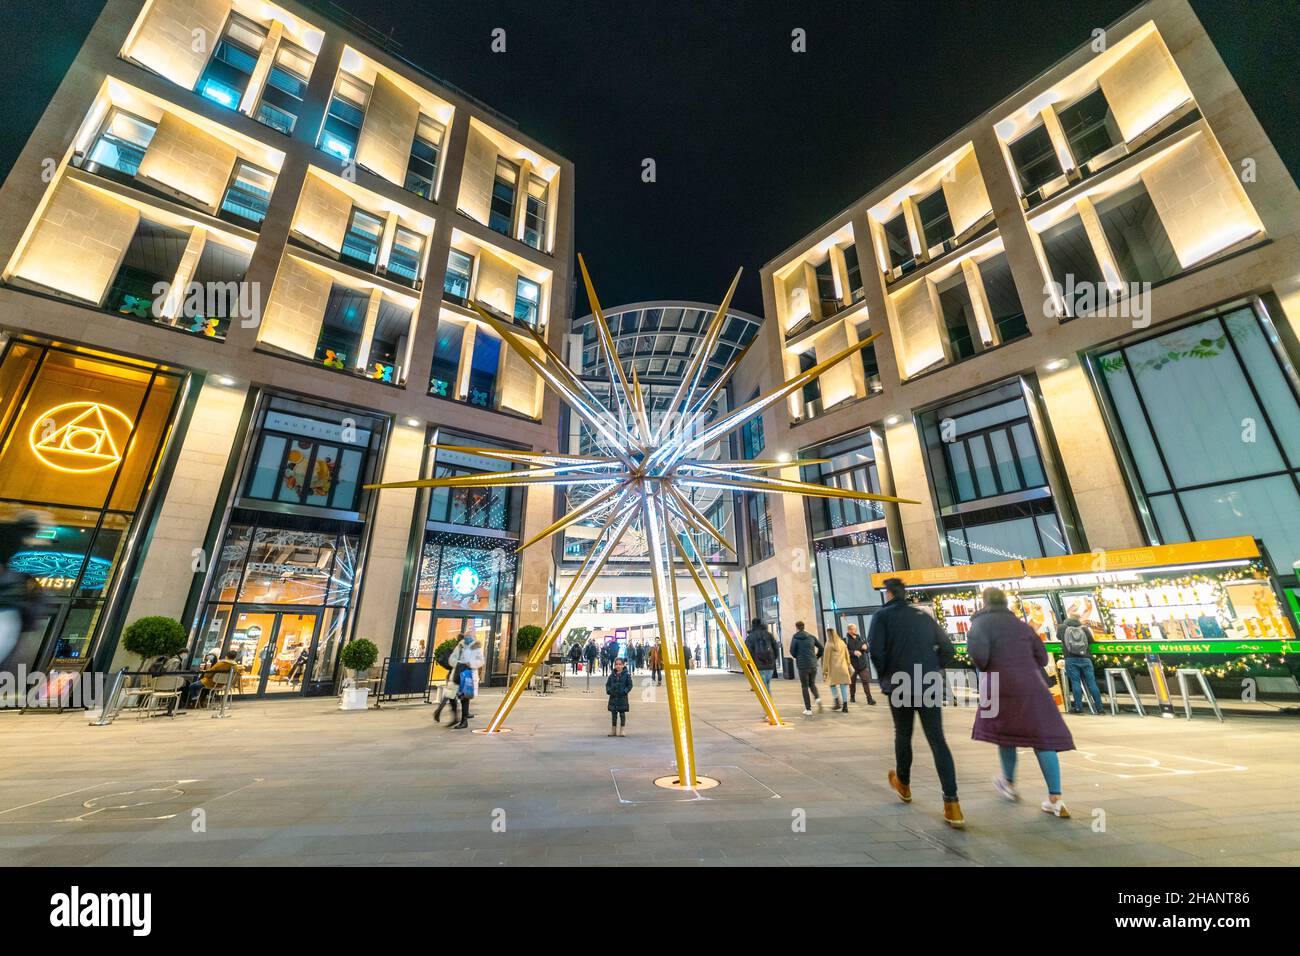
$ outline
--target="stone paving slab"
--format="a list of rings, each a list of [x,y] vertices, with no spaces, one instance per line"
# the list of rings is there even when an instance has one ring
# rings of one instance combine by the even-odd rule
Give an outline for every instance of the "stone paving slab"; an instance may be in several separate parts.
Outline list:
[[[689,800],[652,786],[653,777],[674,772],[668,718],[661,691],[636,685],[626,738],[608,738],[603,694],[583,695],[580,684],[543,699],[525,695],[508,723],[516,732],[491,739],[433,723],[431,706],[341,713],[332,699],[237,701],[228,720],[210,720],[206,714],[90,727],[84,715],[0,716],[0,751],[8,757],[0,802],[0,865],[235,865],[604,866],[903,865],[914,866],[1069,865],[1218,866],[1300,865],[1299,722],[1293,717],[1230,717],[1225,723],[1084,715],[1067,717],[1081,751],[1063,756],[1066,797],[1075,817],[1059,821],[1040,812],[1041,784],[1032,754],[1021,753],[1022,803],[1010,806],[990,786],[998,765],[995,748],[969,740],[973,709],[946,710],[945,727],[956,761],[968,829],[954,832],[942,823],[937,779],[921,734],[915,738],[914,804],[900,804],[883,779],[893,764],[892,727],[884,705],[801,717],[797,684],[777,680],[773,694],[790,727],[766,727],[744,680],[728,674],[690,678],[698,766],[724,783]],[[475,724],[484,725],[501,692],[488,690],[479,702]]]

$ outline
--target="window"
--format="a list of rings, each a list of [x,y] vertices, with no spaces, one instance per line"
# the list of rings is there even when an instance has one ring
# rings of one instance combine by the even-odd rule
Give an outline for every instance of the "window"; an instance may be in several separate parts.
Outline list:
[[[405,187],[409,191],[430,200],[435,198],[438,163],[445,133],[443,125],[427,116],[422,114],[419,119],[409,158]]]
[[[915,267],[915,258],[912,248],[906,221],[904,216],[901,212],[883,226],[883,232],[890,264],[892,269],[907,271]]]
[[[180,317],[181,327],[188,331],[216,338],[224,338],[231,318],[240,314],[242,286],[250,260],[249,253],[227,247],[209,238],[204,245]],[[192,297],[195,292],[202,292],[201,306],[196,297]]]
[[[248,470],[244,494],[246,498],[354,512],[364,510],[362,485],[370,478],[368,472],[382,427],[377,419],[276,396],[271,398],[263,415],[252,465]]]
[[[822,316],[827,317],[835,314],[843,307],[837,292],[832,262],[829,257],[826,261],[815,267],[815,271]]]
[[[881,380],[879,366],[874,342],[861,350],[866,390],[869,395],[877,394],[883,391],[883,384]],[[859,338],[865,337],[870,334],[869,329],[859,331]]]
[[[524,240],[526,244],[536,249],[542,250],[546,232],[549,183],[537,176],[531,175],[529,182],[524,224]]]
[[[852,243],[843,249],[846,266],[846,273],[852,302],[856,303],[862,300],[865,296],[856,244]]]
[[[225,30],[199,80],[196,90],[201,96],[228,109],[237,110],[257,64],[259,54],[266,39],[266,31],[256,23],[232,12]]]
[[[814,450],[810,457],[829,459],[819,464],[804,467],[803,480],[828,487],[875,494],[882,493],[872,432],[868,430],[846,438],[838,439]],[[850,499],[807,499],[814,538],[846,528],[885,521],[885,512],[882,502]]]
[[[385,297],[380,302],[375,324],[366,352],[365,364],[359,369],[364,376],[373,380],[391,384],[400,384],[404,378],[403,364],[413,316],[412,310]]]
[[[752,492],[744,494],[749,556],[750,564],[772,557],[775,552],[770,513],[766,494]]]
[[[99,172],[105,169],[115,170],[128,176],[135,176],[156,130],[156,125],[142,118],[115,108],[110,113],[96,140],[89,151],[85,167],[91,172]]]
[[[314,57],[306,51],[290,43],[282,41],[269,74],[255,118],[260,122],[287,135],[292,133],[297,119],[301,114],[303,100],[314,64]]]
[[[924,236],[923,244],[929,249],[939,246],[955,236],[944,191],[940,188],[935,190],[916,204]]]
[[[538,327],[540,298],[540,288],[539,284],[520,275],[517,280],[517,287],[514,308],[514,317],[517,321],[534,328]]]
[[[1047,183],[1063,174],[1062,170],[1051,139],[1044,125],[1040,123],[1009,145],[1009,150],[1021,189],[1021,194],[1026,196],[1035,192]]]
[[[753,605],[752,616],[758,618],[768,627],[779,642],[782,634],[779,618],[779,594],[776,580],[772,579],[755,585],[752,589],[752,599]]]
[[[1109,300],[1109,295],[1098,260],[1080,218],[1077,212],[1044,231],[1040,236],[1043,248],[1051,273],[1051,279],[1060,286],[1068,315],[1073,316],[1092,311]]]
[[[364,328],[370,298],[367,292],[348,288],[335,283],[330,290],[314,357],[319,362],[327,367],[342,370],[350,370],[359,361],[358,350]]]
[[[997,254],[979,263],[979,269],[992,320],[997,330],[998,342],[1008,342],[1029,334],[1029,330],[1014,281],[1005,254]]]
[[[421,277],[422,272],[424,237],[417,233],[399,226],[395,229],[394,240],[390,252],[386,268],[389,278],[395,277],[413,286]]]
[[[1017,379],[920,414],[919,421],[930,477],[939,513],[947,564],[959,564],[1063,554],[1069,551],[1061,521],[1056,511],[1039,440],[1027,402],[1029,390]]]
[[[981,345],[972,305],[962,272],[958,272],[943,283],[939,283],[939,298],[951,360],[956,361],[973,356]]]
[[[446,398],[455,398],[464,333],[464,326],[459,322],[443,319],[438,324],[435,339],[435,351],[432,365],[429,393],[435,397]]]
[[[273,174],[249,163],[238,161],[220,208],[220,217],[256,228],[263,221],[268,210],[275,179]]]
[[[488,226],[493,230],[506,235],[511,235],[514,217],[514,211],[519,170],[516,165],[503,158],[498,157],[492,193]]]
[[[163,283],[169,288],[175,280],[189,237],[189,232],[172,228],[147,219],[141,218],[104,302],[104,308],[132,317],[149,320],[157,317],[157,309],[162,303],[155,303],[155,287]]]
[[[1104,230],[1108,245],[1123,279],[1128,282],[1160,282],[1182,271],[1177,256],[1153,203],[1142,182],[1138,181],[1131,186],[1095,203],[1095,208]]]
[[[346,162],[354,158],[370,94],[370,87],[350,74],[340,71],[318,142],[319,149]]]
[[[494,336],[481,328],[476,331],[470,365],[467,399],[469,404],[487,408],[494,406],[502,343]]]
[[[519,506],[513,488],[488,486],[477,488],[440,488],[431,490],[428,514],[428,521],[482,529],[518,532]],[[438,447],[432,478],[449,478],[482,473],[509,472],[513,467],[510,463]],[[472,445],[481,446],[486,443],[480,439],[443,433],[438,437],[441,445]]]
[[[1081,167],[1094,157],[1124,140],[1101,88],[1097,88],[1071,105],[1058,111],[1058,116],[1076,165]]]
[[[348,227],[344,237],[340,254],[340,259],[370,271],[375,269],[385,224],[383,220],[357,207],[353,207]]]
[[[814,378],[802,387],[802,395],[805,408],[804,413],[805,417],[812,417],[819,412],[820,386],[818,378]],[[799,354],[800,372],[806,372],[818,363],[812,350]]]
[[[765,446],[765,436],[762,416],[758,415],[752,418],[741,427],[740,434],[740,456],[746,460],[756,460],[761,454]],[[756,388],[749,401],[756,399],[760,392]]]
[[[444,298],[462,305],[467,304],[469,300],[474,258],[466,253],[452,249],[449,256],[447,269],[444,280]]]
[[[1277,335],[1266,318],[1247,306],[1102,353],[1094,359],[1135,473],[1136,493],[1146,501],[1159,541],[1167,543],[1241,535],[1261,537],[1275,566],[1284,573],[1300,560],[1300,406],[1295,369],[1279,351]],[[1253,422],[1252,441],[1244,440],[1244,427]]]

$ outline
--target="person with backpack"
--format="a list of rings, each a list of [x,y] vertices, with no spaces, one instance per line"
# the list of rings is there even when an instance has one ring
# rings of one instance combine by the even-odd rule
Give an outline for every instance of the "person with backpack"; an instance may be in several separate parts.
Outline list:
[[[1061,819],[1071,816],[1061,798],[1061,776],[1058,752],[1076,749],[1073,739],[1049,691],[1045,669],[1048,663],[1047,650],[1037,633],[1008,607],[1006,594],[996,587],[983,591],[983,608],[974,615],[968,637],[968,655],[980,672],[980,705],[973,725],[972,738],[998,745],[1002,773],[994,778],[994,786],[1009,802],[1020,800],[1014,785],[1018,747],[1032,747],[1047,787],[1049,797],[1040,805],[1043,811]]]
[[[883,583],[889,600],[873,615],[868,637],[869,653],[888,701],[895,730],[895,768],[887,774],[888,784],[905,804],[912,801],[910,780],[913,729],[918,718],[930,748],[941,785],[945,823],[956,830],[964,827],[964,819],[958,798],[955,764],[943,733],[942,708],[944,681],[944,669],[955,656],[949,637],[932,617],[908,602],[906,587],[900,578],[890,578]]]
[[[596,660],[598,656],[598,651],[594,639],[589,637],[582,653],[589,675],[594,669]]]
[[[770,697],[772,674],[775,668],[777,650],[775,638],[760,618],[752,618],[750,629],[745,639],[745,645],[754,664],[757,669]]]
[[[801,688],[804,704],[803,715],[808,716],[812,715],[812,701],[816,701],[818,713],[822,712],[823,708],[816,684],[818,663],[823,653],[822,644],[810,633],[804,630],[804,622],[798,621],[790,643],[790,655],[794,660],[801,684]]]
[[[581,648],[577,640],[569,646],[568,657],[572,673],[576,675],[579,671],[579,663],[581,659]]]
[[[1098,714],[1103,713],[1100,691],[1096,680],[1095,667],[1090,651],[1092,640],[1092,631],[1074,615],[1065,620],[1061,633],[1066,676],[1072,687],[1072,704],[1071,713],[1081,714],[1084,684]]]
[[[625,736],[626,717],[630,707],[629,696],[633,688],[633,681],[624,659],[618,656],[613,662],[613,670],[606,680],[605,690],[609,699],[607,708],[611,716],[611,730],[608,736]]]

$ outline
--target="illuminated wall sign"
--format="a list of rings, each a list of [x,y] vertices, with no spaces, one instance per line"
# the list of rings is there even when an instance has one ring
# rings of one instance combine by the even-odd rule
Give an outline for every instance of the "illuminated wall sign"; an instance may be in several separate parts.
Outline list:
[[[471,566],[462,566],[454,571],[451,577],[451,583],[454,590],[462,596],[467,596],[477,592],[481,581],[479,574]]]
[[[113,406],[92,402],[72,402],[53,407],[38,416],[29,433],[29,444],[36,457],[51,468],[70,473],[94,473],[114,466],[122,460],[121,446],[134,425],[127,416]]]

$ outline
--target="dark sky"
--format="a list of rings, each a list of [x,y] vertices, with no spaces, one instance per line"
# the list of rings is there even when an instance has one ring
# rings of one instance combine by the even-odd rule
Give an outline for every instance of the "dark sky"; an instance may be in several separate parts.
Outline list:
[[[479,0],[457,3],[422,0],[339,0],[339,5],[401,41],[403,55],[516,119],[523,130],[575,161],[577,169],[577,249],[585,253],[604,305],[662,297],[718,301],[737,265],[747,270],[735,304],[761,313],[757,270],[764,262],[1046,68],[1134,5],[1130,0],[873,3],[847,0]],[[1300,3],[1193,1],[1193,5],[1294,177],[1300,169]],[[99,0],[1,0],[0,16],[0,170],[7,172],[102,4]],[[791,29],[807,30],[808,52],[790,51]],[[649,156],[657,163],[657,183],[642,183],[641,162]],[[491,30],[506,29],[507,53],[490,51]]]

